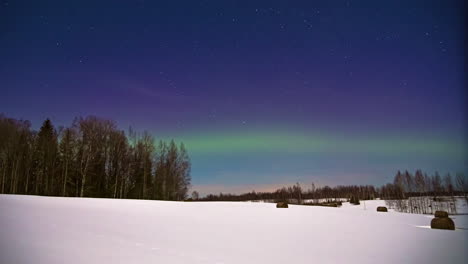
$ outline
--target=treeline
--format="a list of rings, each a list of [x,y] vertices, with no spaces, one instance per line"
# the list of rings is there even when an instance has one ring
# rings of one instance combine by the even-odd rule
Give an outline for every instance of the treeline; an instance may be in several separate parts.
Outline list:
[[[178,147],[173,140],[169,142],[160,141],[156,145],[154,138],[147,131],[140,135],[130,129],[128,134],[118,129],[114,121],[91,116],[84,118],[76,118],[70,127],[55,128],[49,119],[45,120],[38,132],[32,130],[29,121],[17,120],[0,115],[0,193],[9,194],[26,194],[56,196],[150,199],[173,200],[185,200],[191,182],[190,171],[191,165],[187,151],[182,143]]]
[[[254,191],[238,195],[234,194],[225,194],[221,193],[217,195],[211,194],[198,200],[209,201],[252,201],[256,200],[271,201],[291,201],[295,203],[302,203],[303,200],[312,200],[318,203],[318,200],[333,201],[340,199],[349,199],[354,198],[358,200],[371,200],[377,198],[389,200],[401,200],[413,197],[431,196],[432,197],[462,195],[466,196],[468,192],[468,183],[463,173],[459,173],[453,178],[449,173],[442,177],[437,172],[433,175],[429,176],[418,169],[414,175],[406,171],[402,173],[398,170],[393,183],[389,183],[381,187],[375,187],[371,185],[356,185],[328,187],[330,186],[317,187],[312,183],[308,188],[303,189],[299,183],[292,186],[281,188],[273,192],[256,192]],[[198,197],[198,193],[195,197],[191,197],[196,200]]]
[[[450,214],[457,214],[457,200],[456,196],[464,196],[467,201],[468,188],[468,183],[464,175],[459,172],[454,178],[448,173],[441,177],[437,171],[430,176],[418,169],[414,174],[407,171],[403,173],[398,171],[394,178],[393,182],[386,185],[381,188],[381,197],[385,199],[388,207],[397,211],[409,213],[432,214],[438,210],[446,211]]]
[[[465,195],[468,191],[468,183],[463,173],[457,173],[453,178],[450,173],[445,174],[443,177],[437,172],[430,176],[420,170],[418,170],[413,174],[407,171],[403,172],[398,171],[394,178],[393,183],[389,183],[381,187],[381,197],[387,199],[404,199],[409,197],[430,196],[436,197],[439,196],[444,196]]]
[[[318,187],[317,188],[313,182],[306,190],[297,182],[295,185],[281,188],[273,192],[256,192],[254,191],[238,195],[232,194],[223,194],[215,195],[211,194],[199,200],[208,201],[252,201],[256,200],[271,201],[287,201],[301,204],[305,200],[314,200],[317,202],[324,199],[327,201],[335,201],[343,198],[348,199],[354,197],[361,200],[368,200],[378,198],[378,191],[375,187],[370,185],[360,186],[355,185],[349,186],[338,186],[332,187],[328,186]]]

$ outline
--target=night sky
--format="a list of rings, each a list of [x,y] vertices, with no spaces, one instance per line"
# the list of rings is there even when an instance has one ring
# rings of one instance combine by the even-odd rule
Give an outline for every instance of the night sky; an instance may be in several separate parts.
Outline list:
[[[467,172],[466,130],[467,112],[464,36],[466,17],[463,1],[218,1],[10,1],[0,0],[0,111],[9,117],[29,119],[37,130],[48,116],[56,126],[69,125],[75,116],[95,115],[115,120],[121,129],[149,130],[157,139],[174,138],[185,142],[192,160],[193,188],[203,192],[233,192],[270,189],[280,185],[298,182],[306,184],[382,184],[391,181],[396,171],[421,169],[430,173]]]

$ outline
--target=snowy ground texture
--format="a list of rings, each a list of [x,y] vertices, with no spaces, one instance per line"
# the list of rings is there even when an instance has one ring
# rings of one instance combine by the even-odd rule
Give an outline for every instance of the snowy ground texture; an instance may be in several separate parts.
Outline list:
[[[99,199],[62,198],[26,196],[0,195],[0,263],[114,263],[320,263],[468,263],[468,215],[452,216],[457,227],[464,228],[451,231],[429,229],[431,216],[400,213],[376,213],[376,207],[385,201],[367,201],[358,206],[353,206],[346,203],[340,208],[291,205],[289,209],[276,209],[275,204],[243,202],[177,202]]]

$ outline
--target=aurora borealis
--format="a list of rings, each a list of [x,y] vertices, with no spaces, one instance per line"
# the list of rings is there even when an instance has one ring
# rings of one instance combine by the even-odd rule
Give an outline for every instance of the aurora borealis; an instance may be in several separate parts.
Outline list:
[[[216,175],[204,179],[208,185],[213,182],[217,184],[212,187],[206,186],[208,192],[215,192],[217,188],[229,191],[237,189],[219,187],[227,182],[233,185],[242,185],[238,188],[248,188],[247,182],[253,184],[252,188],[261,188],[264,181],[270,184],[279,183],[275,187],[297,181],[306,183],[312,181],[333,185],[338,184],[352,184],[356,182],[381,184],[383,178],[388,181],[392,180],[394,167],[404,168],[410,170],[415,170],[420,167],[433,171],[454,168],[464,163],[466,151],[460,140],[433,138],[380,136],[372,137],[370,135],[350,137],[346,135],[321,134],[284,132],[275,134],[264,130],[260,132],[215,133],[211,135],[201,134],[197,136],[181,136],[193,155],[194,163],[200,165],[200,171],[205,175]],[[379,174],[385,177],[374,177]]]
[[[2,1],[0,9],[0,112],[15,118],[29,119],[36,129],[48,116],[57,126],[66,125],[76,116],[94,115],[115,120],[121,129],[131,126],[138,130],[148,130],[158,139],[174,138],[185,143],[191,156],[194,188],[207,192],[259,190],[296,182],[326,184],[382,184],[392,179],[396,171],[421,169],[428,172],[467,172],[466,130],[467,114],[465,31],[466,19],[464,1],[169,1]]]

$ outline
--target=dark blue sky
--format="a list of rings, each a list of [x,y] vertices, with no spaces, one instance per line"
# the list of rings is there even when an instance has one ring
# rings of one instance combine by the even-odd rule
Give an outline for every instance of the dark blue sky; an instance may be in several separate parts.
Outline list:
[[[215,183],[214,189],[240,185],[244,188],[299,181],[335,184],[342,182],[383,183],[399,169],[440,170],[445,173],[466,170],[466,126],[465,55],[466,7],[462,1],[8,1],[2,0],[0,10],[0,111],[11,117],[29,119],[36,128],[48,116],[57,125],[68,125],[75,116],[92,114],[116,120],[122,129],[130,126],[151,131],[157,138],[175,137],[186,142],[192,155],[194,184],[202,188]]]

